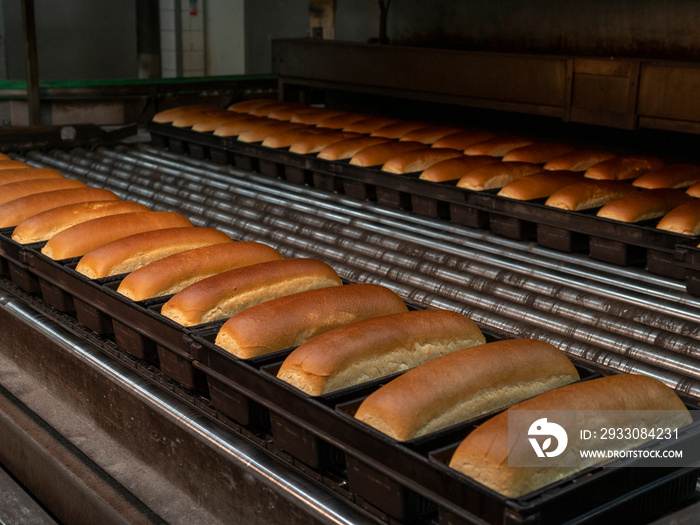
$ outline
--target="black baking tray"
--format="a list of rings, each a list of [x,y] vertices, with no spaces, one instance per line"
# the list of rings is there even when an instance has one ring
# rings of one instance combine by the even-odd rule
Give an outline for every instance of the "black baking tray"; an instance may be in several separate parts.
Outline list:
[[[700,246],[694,243],[679,248],[676,255],[681,262],[677,263],[685,269],[685,282],[687,292],[693,296],[700,297]]]
[[[0,268],[3,276],[9,277],[16,286],[27,293],[40,294],[41,292],[39,281],[35,275],[33,275],[27,263],[27,251],[41,246],[45,243],[40,243],[22,244],[18,243],[11,238],[14,227],[0,229],[0,258],[3,262]]]

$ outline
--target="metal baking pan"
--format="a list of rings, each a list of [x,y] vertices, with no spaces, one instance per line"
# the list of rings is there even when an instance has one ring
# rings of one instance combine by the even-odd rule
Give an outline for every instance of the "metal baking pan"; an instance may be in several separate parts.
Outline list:
[[[35,294],[40,294],[41,290],[39,285],[39,281],[36,276],[32,274],[27,264],[27,251],[33,248],[43,246],[44,243],[20,244],[15,241],[11,238],[14,227],[0,229],[0,258],[2,261],[0,268],[1,274],[10,278],[15,285],[25,292]]]

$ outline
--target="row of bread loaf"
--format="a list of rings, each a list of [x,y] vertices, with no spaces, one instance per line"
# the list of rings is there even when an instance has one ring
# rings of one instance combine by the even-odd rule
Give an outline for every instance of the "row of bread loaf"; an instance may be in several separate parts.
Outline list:
[[[313,154],[327,160],[347,160],[352,164],[364,167],[376,166],[385,171],[398,174],[420,172],[421,179],[433,182],[455,181],[458,187],[476,191],[499,189],[498,195],[519,200],[546,199],[545,205],[570,210],[600,208],[598,215],[605,218],[630,223],[660,219],[659,229],[687,235],[700,235],[700,182],[700,166],[692,164],[665,164],[661,159],[643,155],[618,156],[606,150],[577,149],[565,143],[537,142],[521,137],[392,119],[269,100],[257,99],[232,105],[226,110],[203,106],[188,106],[160,112],[153,120],[221,136],[234,136],[242,142],[258,142],[268,148],[288,148],[292,153]]]
[[[369,284],[344,284],[330,266],[313,259],[284,259],[275,249],[257,242],[235,242],[217,229],[194,227],[186,217],[172,212],[153,212],[139,204],[121,200],[106,190],[81,187],[34,192],[0,205],[0,215],[13,230],[13,239],[20,243],[45,242],[41,252],[54,259],[79,258],[76,269],[91,279],[126,273],[117,291],[134,300],[169,296],[160,313],[187,327],[216,320],[224,321],[215,343],[242,359],[294,347],[279,370],[278,377],[310,395],[319,395],[408,370],[369,396],[357,412],[357,419],[401,441],[519,403],[563,409],[584,407],[675,410],[682,407],[672,390],[651,378],[623,375],[578,384],[578,373],[564,353],[544,342],[520,340],[487,343],[477,325],[463,315],[445,310],[408,310],[404,302],[388,288]],[[519,495],[571,473],[552,470],[552,477],[535,477],[531,471],[503,467],[504,439],[503,416],[497,416],[468,436],[453,456],[452,467],[507,495]],[[688,412],[663,424],[686,425]],[[36,168],[22,167],[28,174],[50,173]]]

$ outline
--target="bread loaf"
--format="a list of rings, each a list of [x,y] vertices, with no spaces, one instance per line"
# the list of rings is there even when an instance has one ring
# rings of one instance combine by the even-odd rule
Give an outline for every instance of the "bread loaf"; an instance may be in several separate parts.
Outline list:
[[[349,159],[361,150],[375,145],[389,142],[389,139],[377,137],[361,136],[360,137],[343,140],[329,145],[325,147],[319,152],[317,156],[322,159],[332,161]]]
[[[66,178],[49,178],[47,179],[33,179],[14,182],[0,185],[0,205],[30,195],[45,192],[65,189],[78,188],[85,188],[86,184],[78,180]]]
[[[342,115],[345,112],[337,110],[322,108],[311,108],[307,110],[299,112],[291,118],[290,122],[295,123],[300,123],[308,125],[316,125],[320,122],[330,117]]]
[[[525,138],[512,136],[498,136],[484,141],[473,144],[464,150],[464,155],[485,155],[497,157],[503,157],[509,152],[514,149],[533,144],[533,141]]]
[[[161,314],[184,326],[192,326],[228,318],[250,307],[275,298],[311,289],[342,285],[341,280],[333,269],[325,263],[314,259],[293,258],[266,262],[227,271],[199,281],[177,293],[162,306]]]
[[[408,311],[406,305],[398,295],[386,287],[372,284],[351,284],[304,291],[271,300],[252,307],[232,317],[223,324],[216,337],[216,344],[236,356],[246,359],[298,346],[318,335],[339,327],[373,317]]]
[[[665,188],[686,188],[696,183],[700,182],[700,165],[688,164],[672,164],[647,172],[636,179],[631,183],[636,187],[648,189]]]
[[[280,132],[303,128],[307,126],[303,124],[296,124],[280,121],[272,121],[259,126],[255,126],[238,134],[237,140],[241,142],[250,143],[262,142],[270,135]]]
[[[0,153],[0,161],[5,160],[11,160],[11,158],[7,155],[3,153]]]
[[[414,131],[428,127],[426,123],[401,121],[395,123],[389,124],[380,128],[376,129],[370,133],[370,136],[377,136],[392,139],[399,139],[408,133]]]
[[[87,187],[49,191],[31,195],[0,205],[0,228],[15,226],[32,216],[50,209],[69,204],[81,202],[100,200],[119,200],[118,196],[105,189]]]
[[[172,108],[158,112],[153,116],[152,121],[158,123],[171,123],[178,118],[184,115],[194,113],[200,113],[216,109],[215,106],[202,104],[197,104],[195,105],[189,105]]]
[[[395,119],[379,117],[368,117],[368,118],[354,122],[344,127],[342,131],[364,134],[369,134],[376,130],[393,123],[397,123],[401,121]]]
[[[575,148],[571,145],[560,143],[535,143],[512,149],[501,159],[505,162],[526,162],[536,164],[544,164],[553,159],[564,154],[572,152]]]
[[[489,343],[456,351],[423,364],[394,379],[368,396],[359,407],[355,415],[357,419],[400,441],[410,440],[506,407],[546,391],[579,380],[578,372],[565,354],[549,343],[528,339],[514,339]]]
[[[131,272],[150,263],[173,254],[205,246],[227,242],[231,241],[230,237],[221,231],[210,227],[184,227],[168,228],[134,234],[102,245],[88,252],[81,258],[76,267],[76,271],[92,279],[96,279]]]
[[[665,164],[662,160],[655,157],[637,155],[616,157],[603,161],[594,165],[587,170],[584,175],[587,178],[601,180],[623,180],[634,179],[649,171],[661,168]]]
[[[447,353],[486,342],[484,336],[474,322],[459,313],[445,310],[418,310],[372,318],[335,329],[320,335],[301,345],[286,358],[278,372],[278,378],[311,395],[321,395],[409,369]]]
[[[0,160],[0,170],[5,170],[25,168],[32,168],[29,164],[19,161],[13,160]]]
[[[423,143],[429,145],[431,145],[438,140],[449,135],[455,134],[461,131],[457,128],[446,126],[427,126],[407,133],[399,139],[403,141],[414,141]]]
[[[82,256],[88,252],[100,246],[119,239],[147,231],[178,227],[185,227],[192,226],[191,222],[185,217],[175,212],[164,212],[149,211],[127,213],[96,218],[70,227],[55,235],[45,244],[41,251],[47,257],[58,260]]]
[[[692,197],[696,198],[700,198],[700,182],[689,187],[686,191],[687,194]]]
[[[275,149],[286,148],[290,147],[293,143],[310,135],[322,135],[327,132],[318,128],[309,126],[310,127],[305,127],[292,129],[270,134],[264,138],[261,144],[262,146]]]
[[[558,171],[543,171],[532,174],[507,184],[499,191],[498,195],[501,196],[519,200],[533,200],[548,197],[559,189],[569,185],[584,181],[583,174],[576,172],[562,170]]]
[[[574,211],[600,207],[624,196],[639,192],[627,182],[623,181],[593,180],[587,180],[585,181],[573,184],[560,189],[555,192],[549,197],[545,203],[548,206]]]
[[[423,144],[418,142],[411,142],[390,141],[365,148],[355,154],[350,160],[350,164],[363,167],[380,166],[392,158],[398,156],[399,154],[418,149],[424,149],[427,147]]]
[[[230,105],[226,108],[227,110],[238,113],[247,113],[252,110],[259,107],[268,105],[273,104],[277,104],[280,102],[273,99],[257,98],[237,102]]]
[[[318,153],[330,145],[353,138],[361,137],[360,135],[336,131],[327,131],[322,134],[310,134],[303,137],[290,145],[289,151],[293,153],[304,154],[309,154]]]
[[[560,171],[564,170],[569,171],[579,171],[584,172],[597,163],[610,159],[617,156],[610,152],[601,150],[582,149],[584,150],[576,150],[556,157],[544,164],[544,169]]]
[[[63,178],[63,175],[59,172],[55,170],[46,168],[37,168],[27,167],[25,168],[20,168],[1,170],[0,173],[0,184],[6,184],[26,180]]]
[[[286,110],[292,108],[297,112],[304,105],[280,101],[275,101],[268,104],[262,104],[248,110],[247,113],[254,116],[264,117],[268,117],[272,118],[271,114],[279,110]]]
[[[253,117],[240,113],[235,113],[231,111],[224,111],[219,114],[212,114],[198,119],[191,127],[192,131],[205,133],[206,132],[211,132],[230,123],[245,121],[250,121]]]
[[[464,439],[453,454],[449,466],[493,490],[510,498],[516,498],[553,483],[600,461],[596,458],[582,459],[580,451],[601,445],[599,439],[579,440],[580,431],[607,428],[679,428],[692,422],[689,412],[673,390],[651,377],[636,375],[615,375],[567,385],[539,395],[521,403],[483,423]],[[568,444],[562,455],[555,458],[544,458],[541,467],[509,466],[509,458],[535,456],[528,438],[529,424],[535,422],[536,412],[557,410],[558,419],[556,423],[563,427],[568,435]],[[606,449],[626,450],[637,446],[649,439],[629,439],[642,436],[642,432],[630,432],[623,441],[613,440],[605,444]],[[509,413],[522,410],[533,411],[532,421],[527,417],[517,418],[524,423],[516,425],[511,417],[510,434],[515,437],[515,442],[509,442]],[[579,411],[595,411],[599,417],[582,419]],[[649,412],[646,421],[640,421],[638,411],[656,411],[656,418]],[[572,466],[548,466],[561,459]]]
[[[433,165],[421,173],[420,179],[435,182],[441,182],[459,179],[474,170],[486,166],[501,163],[497,158],[489,156],[468,156],[462,155],[451,159],[442,161]]]
[[[241,118],[234,121],[230,121],[215,128],[213,131],[213,136],[227,137],[238,136],[239,134],[270,123],[270,120],[264,117],[257,117],[246,114],[246,118]]]
[[[439,139],[432,144],[433,147],[442,148],[449,148],[463,151],[473,145],[493,138],[497,136],[496,134],[488,131],[478,130],[467,130],[457,133],[448,135]]]
[[[700,200],[693,199],[692,201],[680,205],[669,212],[661,219],[657,225],[657,229],[668,231],[685,235],[693,236],[700,235]]]
[[[439,162],[457,157],[461,157],[464,155],[456,150],[448,149],[431,148],[427,146],[423,148],[406,152],[390,159],[384,163],[381,169],[387,172],[400,174],[407,173],[421,172]]]
[[[229,111],[217,108],[205,111],[188,113],[180,116],[172,122],[172,126],[178,128],[190,128],[200,121],[206,119],[213,117],[217,117],[221,118],[231,114]]]
[[[194,283],[211,276],[230,270],[263,262],[282,259],[281,255],[273,248],[262,243],[242,241],[238,242],[227,242],[181,252],[153,262],[128,274],[120,283],[117,292],[131,299],[137,301],[174,294]]]
[[[693,199],[681,190],[667,189],[656,189],[639,191],[608,203],[598,211],[597,216],[629,223],[633,223],[662,217],[678,206]]]
[[[350,125],[369,118],[367,115],[356,113],[345,113],[329,117],[328,117],[320,121],[316,126],[324,129],[341,130]]]
[[[541,167],[535,164],[524,162],[500,162],[491,164],[472,170],[458,180],[456,186],[475,191],[480,191],[497,188],[500,188],[513,181],[531,174],[541,171]]]
[[[286,103],[286,104],[273,108],[266,116],[271,119],[290,122],[293,117],[302,112],[305,112],[316,109],[305,104],[293,103]]]
[[[70,227],[85,221],[105,216],[124,213],[149,211],[147,207],[137,202],[117,200],[102,200],[96,201],[81,202],[57,207],[32,216],[18,224],[13,231],[12,238],[15,242],[22,244],[44,241],[48,240],[56,234]]]

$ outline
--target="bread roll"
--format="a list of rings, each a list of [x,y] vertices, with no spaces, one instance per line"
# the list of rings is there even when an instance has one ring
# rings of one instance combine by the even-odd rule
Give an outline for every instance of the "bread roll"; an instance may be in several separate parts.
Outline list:
[[[662,217],[678,206],[693,199],[681,190],[667,189],[656,189],[636,192],[606,204],[598,211],[597,216],[629,223],[633,223]]]
[[[389,142],[389,139],[378,137],[361,136],[354,138],[348,139],[333,143],[323,148],[317,155],[319,158],[332,161],[349,159],[362,150],[368,147]]]
[[[326,131],[313,127],[302,127],[270,134],[265,137],[261,145],[265,147],[277,149],[290,147],[293,143],[310,135],[323,135]]]
[[[356,153],[350,160],[350,164],[363,167],[380,166],[392,158],[409,151],[427,148],[424,144],[416,142],[411,142],[389,141],[387,142],[364,148]]]
[[[335,329],[320,335],[301,345],[286,358],[278,372],[278,378],[311,395],[321,395],[409,369],[442,355],[464,348],[485,343],[484,336],[474,322],[459,313],[445,310],[418,310],[372,318]]]
[[[175,322],[185,326],[192,326],[228,318],[250,307],[275,298],[311,289],[342,285],[341,280],[333,269],[325,263],[314,259],[293,258],[260,263],[224,272],[196,282],[177,293],[162,306],[161,313]]]
[[[304,104],[292,103],[288,103],[274,108],[266,116],[271,119],[290,122],[293,117],[301,112],[305,112],[316,109]]]
[[[508,152],[502,159],[505,162],[526,162],[536,164],[543,164],[557,157],[575,150],[573,146],[561,143],[535,143],[516,148]]]
[[[13,160],[0,160],[0,170],[5,170],[25,168],[32,168],[29,164],[19,161]]]
[[[325,129],[342,130],[349,125],[368,119],[368,115],[356,113],[345,113],[329,117],[328,117],[320,121],[316,126]]]
[[[449,148],[463,151],[475,144],[496,137],[496,134],[488,131],[478,130],[470,130],[468,131],[462,131],[458,133],[448,135],[439,139],[432,144],[433,147],[442,148]]]
[[[447,126],[428,126],[407,133],[399,139],[403,141],[414,141],[423,143],[429,145],[431,145],[438,140],[446,136],[461,132],[458,128]]]
[[[336,131],[327,131],[325,133],[319,134],[309,134],[299,139],[290,145],[289,151],[293,153],[304,154],[309,154],[318,153],[328,146],[348,139],[360,137],[361,135],[354,134]]]
[[[599,207],[630,194],[639,192],[632,185],[624,181],[592,180],[585,181],[573,184],[560,189],[553,193],[546,201],[544,205],[574,211]]]
[[[549,161],[544,165],[544,169],[548,170],[563,171],[579,171],[584,172],[597,163],[610,159],[617,156],[610,152],[602,150],[597,150],[586,149],[582,150],[576,150],[559,156]]]
[[[15,226],[32,216],[50,209],[69,204],[81,202],[100,200],[116,200],[120,198],[110,191],[104,189],[87,187],[88,188],[76,188],[50,191],[31,195],[0,205],[0,228]]]
[[[533,200],[548,197],[556,191],[566,186],[585,180],[582,173],[562,170],[563,171],[541,171],[514,181],[505,185],[498,193],[499,196],[520,200]]]
[[[314,337],[339,327],[373,317],[408,311],[406,305],[398,295],[386,287],[372,284],[350,284],[306,291],[289,295],[262,303],[247,309],[226,321],[217,334],[216,344],[227,351],[240,358],[246,359],[298,346]]]
[[[689,187],[686,191],[687,194],[692,197],[696,198],[700,198],[700,182]]]
[[[81,258],[76,267],[76,271],[92,279],[96,279],[131,272],[150,263],[173,254],[205,246],[227,242],[231,242],[231,237],[220,231],[210,227],[184,227],[168,228],[131,235],[102,245],[88,252]]]
[[[305,128],[307,126],[303,124],[293,124],[288,122],[278,121],[271,121],[271,122],[249,129],[238,134],[237,140],[241,142],[250,143],[262,142],[270,135],[286,131]]]
[[[188,113],[180,116],[173,121],[171,125],[177,128],[191,128],[199,121],[213,117],[217,117],[221,118],[231,114],[228,111],[218,108],[214,108],[206,111]]]
[[[634,179],[649,171],[663,167],[664,163],[661,159],[654,157],[638,155],[616,157],[603,161],[594,165],[587,170],[584,175],[587,178],[601,180],[623,180]]]
[[[78,180],[66,178],[49,178],[47,179],[33,179],[14,182],[0,185],[0,205],[30,195],[45,192],[65,189],[78,188],[85,188],[86,184]]]
[[[101,200],[76,203],[57,207],[32,216],[18,224],[13,231],[12,238],[15,242],[22,244],[45,241],[51,238],[57,233],[82,222],[100,217],[124,213],[149,211],[147,207],[137,202],[116,200]]]
[[[158,123],[171,123],[178,118],[184,115],[194,113],[200,113],[215,109],[215,106],[202,104],[195,105],[181,106],[158,112],[153,116],[152,121]]]
[[[26,180],[48,179],[63,178],[63,175],[59,172],[55,170],[46,168],[39,168],[28,167],[24,168],[20,168],[1,170],[0,173],[0,184],[6,184]]]
[[[632,182],[634,186],[647,189],[666,188],[686,188],[696,183],[700,182],[700,165],[688,164],[672,164],[648,172],[638,178]]]
[[[247,113],[254,116],[265,117],[269,117],[274,112],[278,110],[284,110],[292,108],[296,111],[305,106],[297,103],[292,103],[280,101],[272,101],[268,104],[262,104],[254,108],[249,109]]]
[[[417,438],[456,424],[506,407],[546,391],[579,380],[578,372],[565,354],[549,343],[528,339],[514,339],[489,343],[457,351],[437,358],[419,366],[394,379],[368,396],[357,409],[356,418],[397,440],[404,441]]]
[[[295,123],[300,123],[308,125],[316,125],[320,122],[330,117],[344,114],[343,111],[321,108],[311,108],[303,112],[299,112],[291,118],[290,122]]]
[[[700,235],[700,200],[695,199],[673,209],[662,218],[657,225],[657,229],[668,231],[685,235],[693,236]]]
[[[0,153],[0,161],[3,160],[11,160],[11,158],[7,155],[3,153]]]
[[[396,119],[380,117],[368,117],[368,118],[358,121],[352,123],[343,128],[343,131],[364,134],[369,134],[383,127],[393,123],[402,122]]]
[[[392,139],[399,139],[408,133],[414,131],[428,127],[426,123],[401,121],[395,123],[389,124],[375,130],[370,133],[371,136],[377,136]]]
[[[251,119],[256,118],[242,113],[235,113],[231,111],[224,111],[219,114],[212,114],[198,119],[191,127],[192,131],[205,133],[206,132],[211,132],[230,123],[250,121]]]
[[[412,173],[422,171],[439,162],[457,157],[461,157],[464,155],[456,150],[448,149],[431,148],[427,146],[425,148],[413,150],[399,155],[390,159],[384,163],[381,169],[388,172],[400,174],[407,173]]]
[[[510,498],[516,498],[553,483],[600,461],[595,458],[583,460],[579,451],[600,445],[600,439],[578,440],[580,430],[608,428],[679,428],[692,422],[690,414],[673,390],[654,378],[638,375],[615,375],[576,383],[555,389],[523,402],[481,424],[461,442],[450,461],[449,466],[493,490]],[[509,443],[509,413],[516,410],[541,411],[558,410],[558,422],[568,433],[568,446],[559,458],[568,458],[567,463],[580,466],[550,466],[546,464],[536,467],[509,467],[509,453],[513,459],[521,451],[535,456],[527,436],[529,428],[511,423],[510,434],[516,437],[516,443]],[[631,440],[621,442],[614,440],[605,444],[605,449],[627,450],[643,443],[647,439]],[[597,411],[598,418],[576,419],[582,410]],[[646,421],[639,421],[639,411],[656,411],[657,419],[649,415]],[[521,419],[534,423],[536,416],[533,411],[533,422],[527,416]],[[543,458],[551,461],[556,458]]]
[[[47,257],[58,260],[81,256],[98,247],[121,238],[152,230],[159,230],[168,228],[193,226],[186,217],[174,212],[162,212],[148,211],[127,213],[96,218],[70,227],[55,235],[45,244],[41,251]]]
[[[117,292],[136,301],[174,294],[194,283],[211,276],[230,270],[263,262],[282,259],[281,255],[273,248],[262,243],[241,241],[242,242],[227,242],[181,252],[153,262],[128,274],[119,285]]]
[[[435,182],[441,182],[459,179],[472,171],[489,165],[500,164],[500,162],[496,157],[486,156],[468,156],[462,155],[451,159],[442,161],[433,165],[421,173],[419,179]]]
[[[502,157],[512,150],[518,148],[532,144],[534,141],[520,137],[510,136],[499,136],[471,145],[464,150],[464,154],[469,155],[485,155],[497,157]]]
[[[475,191],[480,191],[497,188],[500,188],[513,181],[531,174],[541,171],[541,167],[535,164],[524,162],[499,162],[474,169],[459,179],[456,186]]]
[[[273,104],[278,104],[279,100],[260,98],[256,98],[237,102],[230,105],[226,108],[227,110],[238,113],[247,113],[252,110],[259,107],[268,105]]]
[[[259,117],[248,115],[246,115],[246,118],[237,119],[234,121],[230,121],[215,128],[213,131],[213,136],[228,137],[237,136],[242,133],[264,125],[270,124],[270,120],[264,117]]]

